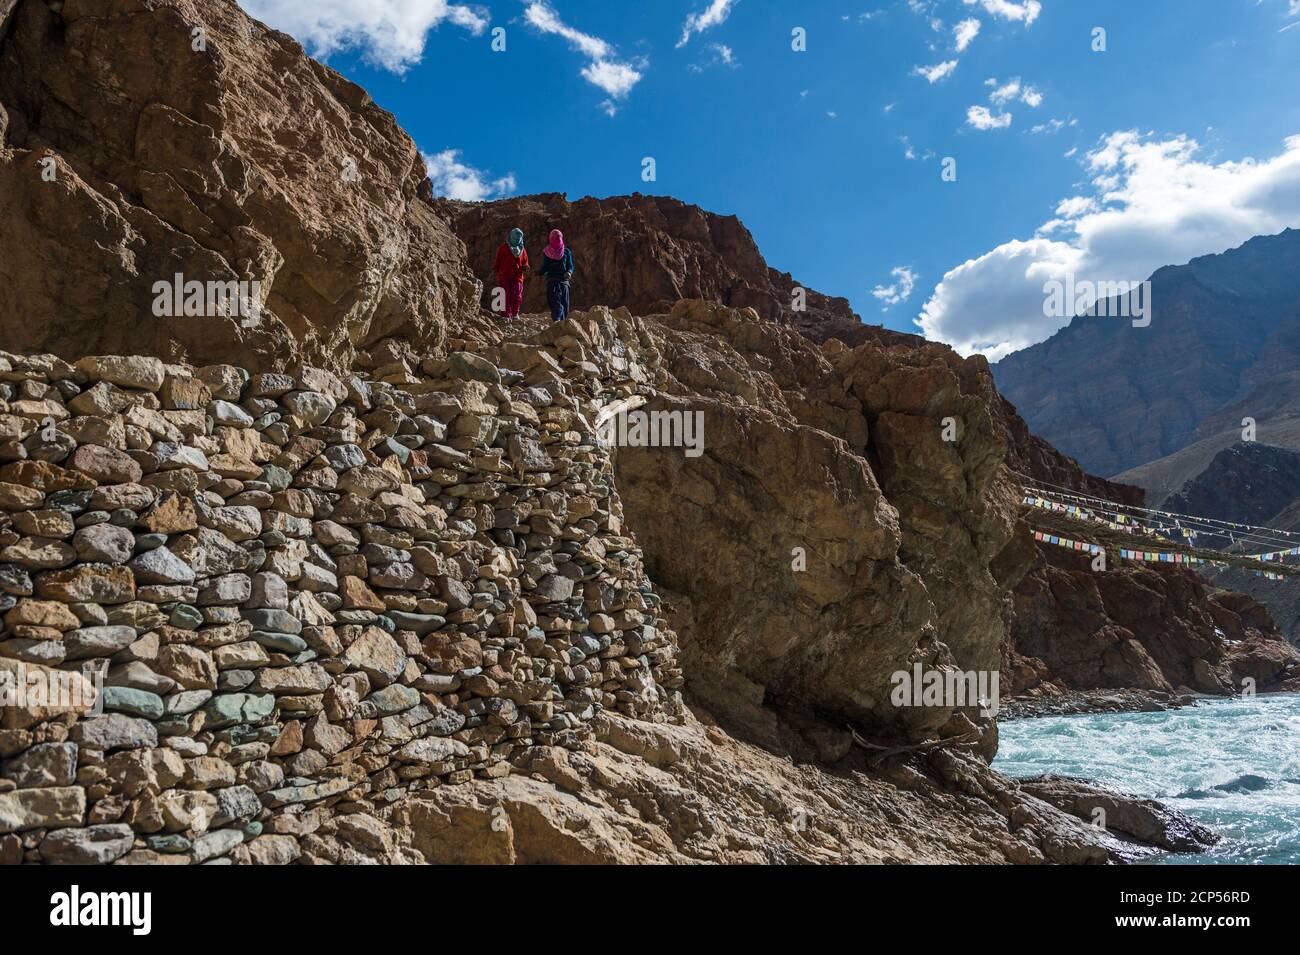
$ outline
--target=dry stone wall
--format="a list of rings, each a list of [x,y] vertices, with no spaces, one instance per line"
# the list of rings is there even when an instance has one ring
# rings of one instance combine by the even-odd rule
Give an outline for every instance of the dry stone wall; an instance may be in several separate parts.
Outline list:
[[[529,746],[580,746],[601,711],[662,721],[681,713],[675,634],[666,627],[635,543],[624,531],[609,455],[592,434],[592,409],[547,355],[516,346],[516,372],[464,351],[414,364],[397,356],[362,379],[302,365],[286,373],[251,374],[230,364],[193,368],[146,357],[96,356],[76,361],[0,353],[0,678],[9,697],[0,712],[0,861],[59,863],[336,861],[315,833],[349,827],[354,841],[389,844],[373,814],[411,791],[509,773],[511,757]]]

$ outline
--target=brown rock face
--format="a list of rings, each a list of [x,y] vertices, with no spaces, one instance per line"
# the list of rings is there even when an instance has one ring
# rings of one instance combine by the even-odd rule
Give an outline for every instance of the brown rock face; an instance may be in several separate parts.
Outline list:
[[[872,342],[851,350],[836,342],[819,349],[800,334],[744,312],[705,302],[680,302],[671,313],[644,320],[602,308],[529,337],[527,322],[516,327],[520,335],[555,352],[555,367],[589,367],[605,381],[627,380],[626,391],[646,390],[645,414],[697,416],[701,429],[698,454],[681,447],[644,447],[628,441],[617,449],[617,474],[627,522],[645,552],[649,573],[668,598],[696,695],[752,727],[764,699],[859,723],[883,735],[919,738],[943,728],[957,707],[898,707],[891,701],[892,675],[914,666],[995,672],[1006,623],[1007,592],[1027,566],[1028,553],[1015,530],[1015,496],[1002,464],[1006,451],[1002,429],[990,410],[995,393],[983,359],[962,360],[944,346],[886,349]],[[952,419],[951,441],[945,439],[945,420]],[[978,707],[969,706],[965,715],[978,721]]]
[[[1215,590],[1195,573],[1181,569],[1122,565],[1101,573],[1092,571],[1087,558],[1048,545],[1039,548],[1043,561],[1016,589],[1014,619],[1004,667],[1004,692],[1020,694],[1040,687],[1074,689],[1131,688],[1165,691],[1185,689],[1212,694],[1242,692],[1244,677],[1253,678],[1257,690],[1291,689],[1300,683],[1300,652],[1286,642],[1262,605],[1243,594]]]
[[[482,307],[489,308],[494,255],[512,227],[522,228],[534,270],[541,264],[541,250],[552,228],[561,228],[575,253],[574,306],[581,309],[594,305],[622,306],[641,316],[669,311],[679,299],[705,299],[738,308],[752,307],[761,317],[801,329],[817,341],[834,336],[854,344],[874,336],[909,338],[880,328],[862,325],[846,300],[806,289],[805,311],[795,309],[797,282],[789,275],[768,266],[747,228],[737,217],[717,215],[671,197],[635,194],[598,199],[589,196],[571,203],[559,192],[481,203],[436,199],[432,204],[466,243],[470,267],[485,285]],[[544,281],[534,277],[525,284],[524,312],[547,312]]]
[[[417,794],[394,807],[390,818],[397,830],[410,834],[410,848],[433,864],[853,863],[1095,863],[1139,857],[1144,850],[1103,833],[1071,814],[1027,793],[970,754],[945,751],[878,774],[844,766],[832,774],[787,753],[737,742],[717,727],[688,719],[684,725],[650,724],[613,716],[601,719],[596,740],[574,753],[554,747],[536,747],[511,775],[466,786],[446,786]],[[1191,827],[1184,816],[1104,792],[1119,816],[1159,845]]]
[[[425,172],[416,145],[363,90],[304,56],[297,42],[248,18],[235,4],[218,0],[158,0],[126,4],[102,0],[63,4],[59,14],[41,0],[0,3],[0,276],[0,338],[8,349],[53,351],[67,358],[96,353],[145,353],[203,363],[231,358],[256,370],[285,367],[297,358],[345,368],[355,354],[387,336],[400,335],[422,347],[438,346],[452,317],[476,293],[463,268],[461,245],[416,193]],[[261,316],[221,315],[205,302],[203,315],[157,316],[155,282],[172,283],[178,273],[185,282],[260,282]]]

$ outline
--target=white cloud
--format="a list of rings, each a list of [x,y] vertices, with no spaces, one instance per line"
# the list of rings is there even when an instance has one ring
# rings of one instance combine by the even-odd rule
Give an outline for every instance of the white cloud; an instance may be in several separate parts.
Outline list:
[[[724,44],[709,44],[709,49],[712,53],[711,57],[701,63],[689,64],[687,68],[691,73],[702,73],[716,65],[721,65],[734,68],[739,67],[740,63],[736,58],[732,48]]]
[[[889,285],[878,284],[874,287],[870,294],[883,303],[882,311],[888,311],[889,307],[906,302],[914,289],[918,276],[911,267],[897,266],[891,269],[890,275],[893,280]]]
[[[313,57],[323,60],[344,50],[357,50],[369,61],[392,72],[401,73],[421,61],[428,32],[447,21],[479,36],[490,23],[488,10],[475,5],[452,4],[444,0],[240,0],[240,5],[251,15],[295,37]]]
[[[996,107],[1002,107],[1018,99],[1032,108],[1039,106],[1043,100],[1043,94],[1036,88],[1024,84],[1018,76],[1004,82],[991,78],[985,81],[985,85],[991,87],[990,100]],[[995,112],[986,107],[977,105],[969,108],[967,112],[967,124],[981,130],[1008,128],[1012,122],[1012,114],[1003,108]],[[1051,124],[1039,124],[1030,131],[1038,133],[1050,130]]]
[[[541,0],[527,4],[524,15],[525,21],[541,32],[559,36],[566,40],[579,52],[593,60],[600,60],[610,56],[612,49],[609,44],[602,39],[575,29],[563,22],[557,11]]]
[[[461,149],[448,149],[436,154],[422,153],[435,194],[455,199],[470,201],[481,201],[508,195],[516,189],[516,181],[512,173],[491,181],[483,171],[464,164],[460,161]]]
[[[905,159],[912,160],[927,161],[934,158],[934,152],[929,149],[925,149],[923,153],[919,154],[907,135],[903,135],[899,137],[899,141],[905,148],[904,153]]]
[[[996,79],[992,78],[986,81],[986,85],[996,87],[990,95],[991,102],[1001,105],[1016,98],[1021,92],[1021,86],[1019,78],[1013,79],[999,86]]]
[[[1075,218],[1084,214],[1097,211],[1100,207],[1096,198],[1087,196],[1075,196],[1061,201],[1056,208],[1056,214],[1064,219]]]
[[[979,130],[985,130],[1006,128],[1011,125],[1012,117],[1010,113],[1002,112],[994,114],[986,107],[982,105],[970,106],[967,112],[967,124]]]
[[[602,60],[598,60],[583,68],[580,72],[584,78],[616,99],[625,97],[641,78],[641,73],[626,64]]]
[[[530,0],[525,8],[524,19],[531,26],[543,33],[559,36],[568,42],[573,49],[592,61],[580,70],[580,75],[593,85],[604,91],[610,97],[600,105],[612,117],[617,111],[617,101],[623,99],[643,77],[643,63],[626,63],[615,59],[615,50],[607,41],[575,29],[564,22],[556,10],[543,0]]]
[[[1055,133],[1068,126],[1073,127],[1077,126],[1078,122],[1077,118],[1071,118],[1067,120],[1056,118],[1052,118],[1046,122],[1035,125],[1029,131],[1034,134],[1051,133]],[[1073,154],[1073,150],[1065,155],[1068,157]]]
[[[1038,0],[1023,0],[1023,2],[1011,2],[1011,0],[964,0],[965,5],[972,6],[978,2],[989,15],[1011,21],[1024,21],[1026,28],[1033,23],[1041,13],[1042,5]]]
[[[974,18],[969,18],[959,22],[954,29],[954,35],[957,53],[964,52],[979,33],[981,28],[981,22]]]
[[[740,0],[713,0],[705,10],[689,14],[683,25],[681,37],[676,46],[681,47],[687,44],[692,34],[700,34],[713,27],[719,25],[726,20],[733,8]]]
[[[1214,162],[1200,158],[1198,143],[1184,136],[1159,140],[1129,130],[1110,134],[1079,160],[1090,177],[1089,195],[1071,196],[1056,206],[1057,218],[1046,222],[1033,239],[1009,241],[948,271],[924,306],[917,323],[927,337],[949,343],[962,354],[984,352],[992,361],[1046,338],[1068,322],[1068,317],[1049,318],[1043,315],[1043,283],[1073,274],[1075,281],[1144,281],[1159,267],[1235,247],[1251,237],[1300,226],[1300,134],[1288,138],[1281,153],[1269,159]],[[1155,300],[1153,321],[1160,321],[1160,302]]]
[[[928,67],[917,66],[913,71],[913,75],[923,76],[931,85],[951,74],[957,66],[957,60],[953,59]]]
[[[1001,84],[995,77],[986,80],[985,85],[994,88],[989,99],[996,105],[1003,105],[1013,100],[1018,99],[1034,109],[1043,102],[1043,94],[1037,88],[1023,83],[1020,77],[1014,77]]]

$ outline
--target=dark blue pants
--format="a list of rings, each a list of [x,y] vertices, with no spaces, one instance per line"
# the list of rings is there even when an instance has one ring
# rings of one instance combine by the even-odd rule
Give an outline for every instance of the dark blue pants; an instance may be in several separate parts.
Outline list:
[[[570,308],[570,284],[566,282],[549,282],[547,288],[547,300],[554,321],[562,321],[567,318]]]

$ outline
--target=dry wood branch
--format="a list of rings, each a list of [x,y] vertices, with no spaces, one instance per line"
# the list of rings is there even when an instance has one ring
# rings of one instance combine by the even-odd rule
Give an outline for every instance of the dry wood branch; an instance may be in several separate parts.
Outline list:
[[[907,753],[923,753],[947,746],[970,741],[978,735],[976,730],[956,736],[926,741],[919,743],[889,747],[873,743],[863,738],[851,725],[847,727],[855,744],[874,753],[868,759],[868,764],[874,768],[890,757]]]

